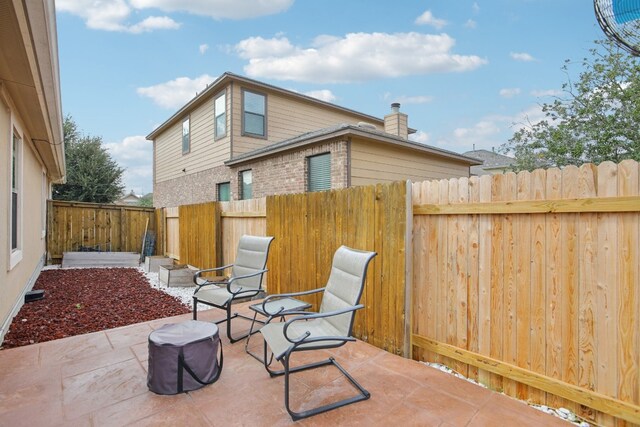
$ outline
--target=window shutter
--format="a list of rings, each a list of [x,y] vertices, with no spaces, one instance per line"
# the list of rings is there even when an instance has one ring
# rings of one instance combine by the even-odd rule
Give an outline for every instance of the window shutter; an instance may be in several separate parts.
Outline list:
[[[308,191],[314,191],[331,190],[331,154],[329,153],[311,157],[308,158]]]

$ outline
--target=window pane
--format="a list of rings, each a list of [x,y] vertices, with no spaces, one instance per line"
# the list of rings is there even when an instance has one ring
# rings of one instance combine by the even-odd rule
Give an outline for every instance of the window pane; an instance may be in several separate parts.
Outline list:
[[[228,182],[226,183],[222,183],[218,184],[218,201],[229,201],[230,199],[230,183]]]
[[[241,198],[244,200],[252,198],[252,171],[248,170],[241,173]]]
[[[216,117],[216,137],[224,136],[226,133],[226,113]]]
[[[263,136],[265,135],[264,128],[264,116],[254,114],[246,112],[244,116],[244,129],[245,133],[249,133]]]
[[[244,94],[244,111],[260,115],[265,115],[265,96],[245,91]]]
[[[12,143],[12,169],[11,173],[12,179],[12,187],[11,187],[14,191],[17,187],[16,188],[17,172],[17,157],[18,143],[18,139],[16,135],[14,133]]]
[[[214,108],[216,124],[215,133],[216,137],[224,136],[226,133],[226,103],[225,101],[226,97],[224,93],[215,100]]]
[[[11,249],[13,250],[17,249],[18,245],[18,195],[16,192],[12,192],[11,223]]]
[[[189,119],[187,119],[183,121],[182,133],[182,149],[183,153],[189,152],[190,148],[190,130]]]
[[[330,153],[309,157],[308,160],[308,191],[314,191],[331,190],[331,157]]]

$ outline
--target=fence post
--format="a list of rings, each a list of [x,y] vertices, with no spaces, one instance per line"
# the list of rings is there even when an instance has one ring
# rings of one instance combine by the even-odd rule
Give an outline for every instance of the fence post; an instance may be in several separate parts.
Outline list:
[[[413,213],[412,190],[412,184],[410,180],[406,180],[406,187],[405,205],[406,215],[405,238],[405,299],[404,303],[405,309],[403,352],[404,358],[411,358],[412,344],[412,297],[413,257]]]

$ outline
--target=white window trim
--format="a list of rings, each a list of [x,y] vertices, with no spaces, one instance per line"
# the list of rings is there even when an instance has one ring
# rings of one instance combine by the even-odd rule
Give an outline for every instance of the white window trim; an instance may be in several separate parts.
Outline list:
[[[7,229],[9,238],[7,240],[9,259],[8,269],[11,270],[23,259],[23,217],[23,181],[24,149],[24,134],[16,123],[12,122],[10,129],[10,138],[8,158],[10,163],[8,168],[8,182],[9,186],[8,199],[8,206],[12,207],[12,187],[12,175],[13,136],[16,135],[20,142],[18,148],[17,174],[16,181],[18,192],[18,205],[17,209],[18,215],[17,244],[17,248],[12,250],[11,245],[12,217],[12,211],[10,207],[9,211]]]
[[[43,167],[42,171],[41,196],[41,225],[42,229],[41,235],[41,239],[45,239],[46,235],[47,219],[47,201],[49,197],[49,186],[48,186],[46,170]]]

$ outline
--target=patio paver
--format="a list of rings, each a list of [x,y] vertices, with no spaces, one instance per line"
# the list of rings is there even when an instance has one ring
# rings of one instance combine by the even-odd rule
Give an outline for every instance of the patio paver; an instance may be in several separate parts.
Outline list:
[[[284,408],[283,378],[270,378],[260,363],[244,352],[244,341],[231,345],[223,337],[224,363],[222,375],[217,383],[199,390],[175,396],[160,396],[148,391],[146,384],[147,366],[147,340],[150,332],[161,325],[190,319],[190,314],[13,349],[0,351],[0,426],[158,426],[166,425],[213,426],[258,425],[279,426],[291,425],[310,426],[362,425],[443,426],[570,426],[567,422],[541,412],[513,399],[472,384],[414,361],[392,355],[363,342],[350,343],[332,352],[336,357],[372,395],[371,399],[293,423]],[[293,406],[303,409],[355,392],[345,379],[332,367],[297,373],[292,378]],[[200,320],[222,319],[222,311],[208,310],[199,313]],[[322,356],[315,352],[302,352],[296,363]],[[234,318],[234,329],[248,329],[248,323]],[[257,334],[251,341],[256,350],[262,346]],[[240,310],[247,310],[247,303]]]

